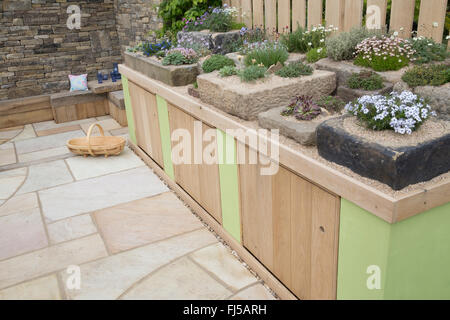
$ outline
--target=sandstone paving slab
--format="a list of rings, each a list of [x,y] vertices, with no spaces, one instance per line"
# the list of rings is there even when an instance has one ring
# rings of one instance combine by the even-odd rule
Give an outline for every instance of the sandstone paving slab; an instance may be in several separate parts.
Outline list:
[[[36,191],[55,186],[71,182],[74,181],[63,159],[29,166],[27,179],[17,193],[18,194],[22,194]]]
[[[256,282],[256,278],[231,254],[223,244],[219,243],[197,251],[190,255],[192,259],[224,282],[232,291],[236,291],[249,285],[252,283]]]
[[[186,299],[201,300],[213,300],[224,299],[230,295],[231,291],[226,288],[197,265],[187,258],[182,258],[159,270],[141,282],[124,295],[122,299],[174,300],[182,300]]]
[[[105,176],[80,181],[44,190],[39,192],[43,213],[47,223],[53,222],[59,220],[80,214],[113,206],[118,204],[140,199],[169,191],[168,189],[160,179],[148,168],[145,166]]]
[[[42,248],[48,245],[47,239],[39,208],[33,208],[33,209],[0,217],[0,260],[15,256],[34,250]]]
[[[12,196],[21,185],[25,179],[27,174],[27,168],[19,168],[16,169],[0,172],[0,199],[7,199]]]
[[[82,128],[78,125],[73,125],[71,126],[66,126],[58,128],[51,129],[39,131],[35,132],[37,133],[37,136],[46,136],[61,133],[79,130]]]
[[[124,128],[116,129],[110,131],[111,135],[115,136],[119,135],[123,136],[121,135],[128,135],[129,133],[129,128],[127,127],[122,127]]]
[[[167,192],[156,196],[127,203],[95,212],[94,217],[105,241],[106,245],[110,252],[115,253],[194,230],[204,226],[177,197],[171,192]]]
[[[31,211],[35,209],[39,209],[39,205],[36,193],[28,193],[21,195],[16,195],[11,198],[3,204],[0,208],[0,217],[18,213],[27,212]]]
[[[20,154],[28,153],[53,148],[65,146],[67,141],[74,138],[86,136],[84,132],[80,130],[76,130],[78,131],[73,131],[52,135],[34,138],[16,142],[15,142],[17,153]]]
[[[86,236],[97,232],[97,229],[90,215],[86,214],[62,220],[47,225],[48,234],[51,243],[54,244]]]
[[[82,285],[80,290],[70,290],[65,288],[66,296],[70,299],[117,299],[128,290],[137,282],[141,280],[152,272],[176,259],[193,251],[217,242],[217,239],[205,228],[198,230],[162,241],[137,248],[81,265]],[[65,272],[61,272],[61,276],[64,282],[68,275]]]
[[[276,300],[276,299],[269,291],[266,287],[260,283],[253,285],[239,292],[231,297],[230,300]]]
[[[138,167],[145,165],[143,161],[126,146],[124,150],[119,156],[103,157],[86,157],[78,156],[67,159],[66,161],[76,180],[80,180],[99,176],[107,174],[121,171]]]
[[[6,143],[2,145],[0,145],[0,166],[2,166],[16,163],[16,156],[14,146],[14,144],[10,143]]]
[[[20,154],[18,155],[18,159],[20,163],[31,162],[38,161],[54,157],[62,156],[67,155],[72,155],[72,154],[65,145],[60,147],[52,148],[28,153]]]
[[[5,130],[4,129],[0,130],[0,139],[5,140],[9,140],[13,138],[19,134],[21,131],[22,133],[23,128],[17,129],[16,127],[15,129]]]
[[[36,132],[45,131],[49,130],[62,128],[66,127],[70,127],[78,125],[87,124],[91,124],[95,122],[96,122],[96,118],[90,118],[86,119],[71,121],[57,124],[54,120],[47,121],[36,123],[33,124],[33,126],[36,131]]]
[[[114,119],[110,118],[98,121],[95,122],[102,126],[103,130],[106,131],[117,129],[121,128],[121,125]],[[91,124],[81,124],[81,127],[86,134]],[[95,135],[99,135],[99,133],[98,128],[95,128],[92,134]]]
[[[6,288],[24,281],[48,274],[60,270],[64,270],[71,265],[77,265],[107,256],[106,249],[101,238],[97,233],[86,237],[48,247],[9,259],[0,262],[0,289]]]
[[[61,300],[61,297],[59,289],[58,282],[56,275],[51,275],[29,281],[0,291],[0,300]]]
[[[28,125],[25,125],[23,130],[22,131],[22,132],[12,139],[9,141],[16,142],[29,139],[36,137],[36,134],[31,124],[26,124]]]

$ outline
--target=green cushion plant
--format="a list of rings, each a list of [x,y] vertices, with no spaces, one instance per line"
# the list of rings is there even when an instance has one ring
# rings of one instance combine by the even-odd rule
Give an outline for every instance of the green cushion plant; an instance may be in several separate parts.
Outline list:
[[[344,108],[346,104],[344,101],[337,97],[333,96],[322,96],[322,97],[317,100],[316,99],[316,104],[322,108],[330,112],[331,113],[336,113],[341,112]]]
[[[374,72],[368,71],[363,71],[359,73],[353,73],[349,78],[347,82],[347,86],[352,89],[360,89],[368,91],[372,91],[384,88],[383,80],[381,76]]]
[[[436,65],[422,66],[416,66],[410,69],[403,74],[402,79],[405,82],[411,87],[431,85],[432,86],[439,86],[444,84],[450,82],[450,64],[434,64]]]
[[[238,75],[243,82],[249,82],[254,81],[258,79],[264,78],[266,74],[267,68],[263,66],[257,65],[251,65],[239,71],[238,70]]]
[[[295,61],[297,62],[292,62],[282,68],[275,73],[277,75],[284,78],[292,78],[299,77],[305,75],[310,75],[313,73],[313,69],[308,65],[305,64],[300,61]]]
[[[237,70],[235,66],[228,66],[230,65],[222,67],[219,71],[219,75],[222,77],[227,77],[238,74],[237,73]]]
[[[216,54],[210,57],[203,62],[202,68],[205,73],[209,73],[215,71],[215,70],[219,70],[226,66],[235,66],[235,62],[231,59],[225,56]]]

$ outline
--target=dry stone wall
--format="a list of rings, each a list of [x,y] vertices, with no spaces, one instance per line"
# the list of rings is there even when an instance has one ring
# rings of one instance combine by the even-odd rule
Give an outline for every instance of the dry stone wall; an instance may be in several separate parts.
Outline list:
[[[12,99],[63,91],[69,88],[68,74],[77,74],[88,73],[90,79],[95,79],[97,71],[110,71],[114,62],[121,62],[123,47],[141,41],[151,28],[159,28],[156,6],[160,0],[87,0],[83,1],[65,0],[0,0],[0,100]],[[81,28],[70,30],[67,26],[68,15],[67,8],[71,5],[78,5],[81,10]]]

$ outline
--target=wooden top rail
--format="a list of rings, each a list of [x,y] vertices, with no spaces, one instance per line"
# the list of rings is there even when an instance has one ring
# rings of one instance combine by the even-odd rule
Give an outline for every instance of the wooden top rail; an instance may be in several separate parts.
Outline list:
[[[400,221],[448,202],[450,198],[450,181],[445,181],[434,185],[428,189],[415,190],[396,198],[364,183],[322,163],[285,145],[270,140],[263,136],[259,136],[259,138],[279,146],[279,161],[283,166],[318,185],[352,202],[388,222],[393,223]],[[215,110],[187,95],[183,94],[160,82],[152,79],[124,65],[119,65],[120,73],[143,88],[162,97],[174,105],[211,126],[215,127],[224,131],[228,129],[253,129],[241,123]],[[247,136],[258,136],[258,132],[253,130]],[[234,137],[245,144],[242,137]]]

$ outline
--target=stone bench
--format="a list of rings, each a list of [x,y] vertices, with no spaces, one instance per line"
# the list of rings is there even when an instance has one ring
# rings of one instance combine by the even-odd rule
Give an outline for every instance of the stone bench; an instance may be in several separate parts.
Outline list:
[[[113,119],[114,118],[121,126],[125,127],[128,126],[125,108],[124,95],[123,90],[118,90],[120,91],[109,92],[107,96],[109,108],[109,112]]]
[[[78,120],[93,117],[101,116],[109,114],[109,107],[107,101],[107,94],[96,94],[89,90],[85,91],[65,91],[50,95],[50,101],[55,122],[60,123]]]

